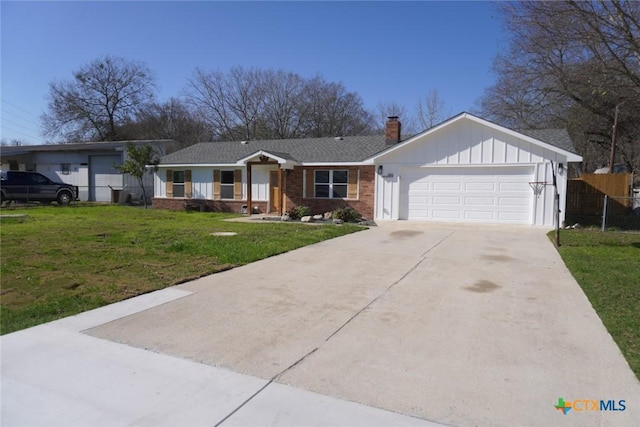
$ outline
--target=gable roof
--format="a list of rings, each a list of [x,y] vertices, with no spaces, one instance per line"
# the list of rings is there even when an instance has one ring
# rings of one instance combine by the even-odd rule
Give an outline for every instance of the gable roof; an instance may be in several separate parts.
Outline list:
[[[577,154],[575,147],[566,129],[528,129],[526,130],[518,130],[518,132],[525,135],[550,144],[572,153]]]
[[[515,135],[564,154],[572,161],[582,161],[581,157],[575,153],[575,149],[566,129],[544,129],[516,131],[496,124],[464,112],[390,147],[386,142],[384,135],[290,139],[279,140],[210,142],[199,143],[167,155],[161,158],[160,166],[177,165],[231,165],[238,164],[260,154],[266,154],[298,164],[372,163],[377,158],[422,136],[458,120],[469,119],[487,126]]]
[[[505,127],[473,115],[469,113],[463,112],[420,133],[375,155],[369,160],[372,161],[414,141],[423,136],[435,132],[440,129],[455,122],[463,120],[469,120],[528,141],[535,144],[566,156],[568,162],[582,162],[582,157],[578,155],[566,129],[537,129],[518,131]]]
[[[193,164],[207,165],[214,164],[237,164],[240,160],[249,158],[262,151],[284,159],[294,160],[299,163],[358,163],[365,160],[388,147],[385,141],[384,135],[373,135],[371,136],[361,136],[330,138],[312,138],[254,141],[243,143],[239,141],[199,143],[162,157],[160,165]]]

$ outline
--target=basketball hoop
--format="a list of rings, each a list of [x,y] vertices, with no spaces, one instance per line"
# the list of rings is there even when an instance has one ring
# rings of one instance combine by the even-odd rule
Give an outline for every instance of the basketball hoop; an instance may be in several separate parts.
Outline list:
[[[538,197],[543,193],[544,187],[548,184],[545,182],[529,182],[530,187],[531,187],[534,192],[534,194]]]

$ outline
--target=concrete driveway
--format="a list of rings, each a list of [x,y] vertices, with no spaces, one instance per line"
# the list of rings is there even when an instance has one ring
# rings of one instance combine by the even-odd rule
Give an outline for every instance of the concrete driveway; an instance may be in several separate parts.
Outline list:
[[[224,425],[371,425],[374,418],[382,425],[415,425],[422,420],[458,426],[521,425],[632,426],[640,423],[640,384],[542,229],[527,227],[451,225],[392,222],[362,232],[321,243],[162,291],[176,294],[163,301],[74,327],[84,337],[135,351],[157,354],[182,362],[197,362],[200,370],[210,367],[239,376],[238,383],[251,384],[252,393],[238,391],[233,399],[224,402],[217,419]],[[626,400],[626,411],[581,411],[579,406],[565,415],[553,407],[559,400]],[[10,335],[3,342],[3,360],[7,343],[26,342],[30,330]],[[299,402],[308,397],[315,402],[297,413],[285,402]],[[326,418],[328,412],[343,412],[356,415],[338,419]],[[316,403],[323,399],[335,399],[347,407]],[[362,403],[354,413],[347,408]],[[365,412],[370,407],[386,411]],[[384,418],[396,414],[410,417]]]

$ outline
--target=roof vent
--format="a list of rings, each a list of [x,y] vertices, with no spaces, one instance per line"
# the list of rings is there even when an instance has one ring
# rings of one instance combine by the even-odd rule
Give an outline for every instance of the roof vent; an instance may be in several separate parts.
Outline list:
[[[334,137],[334,140],[339,141],[345,139],[341,136],[336,136],[338,137]]]
[[[242,140],[244,141],[241,141],[242,146],[243,145],[246,145],[250,142],[246,140]]]

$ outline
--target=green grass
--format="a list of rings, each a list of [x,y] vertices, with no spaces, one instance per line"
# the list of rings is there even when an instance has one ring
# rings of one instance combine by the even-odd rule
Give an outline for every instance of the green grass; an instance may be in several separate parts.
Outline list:
[[[4,334],[77,313],[258,260],[304,246],[357,231],[363,228],[351,225],[336,226],[332,225],[313,226],[297,223],[234,222],[222,221],[236,215],[193,212],[179,212],[118,206],[96,205],[63,207],[51,206],[0,210],[1,214],[27,214],[26,218],[2,218],[0,224],[0,333]],[[236,232],[237,236],[212,236],[217,231]]]
[[[562,231],[559,251],[567,266],[584,291],[586,295],[638,378],[640,378],[640,233],[604,232],[586,229]],[[549,234],[553,239],[553,233]]]

